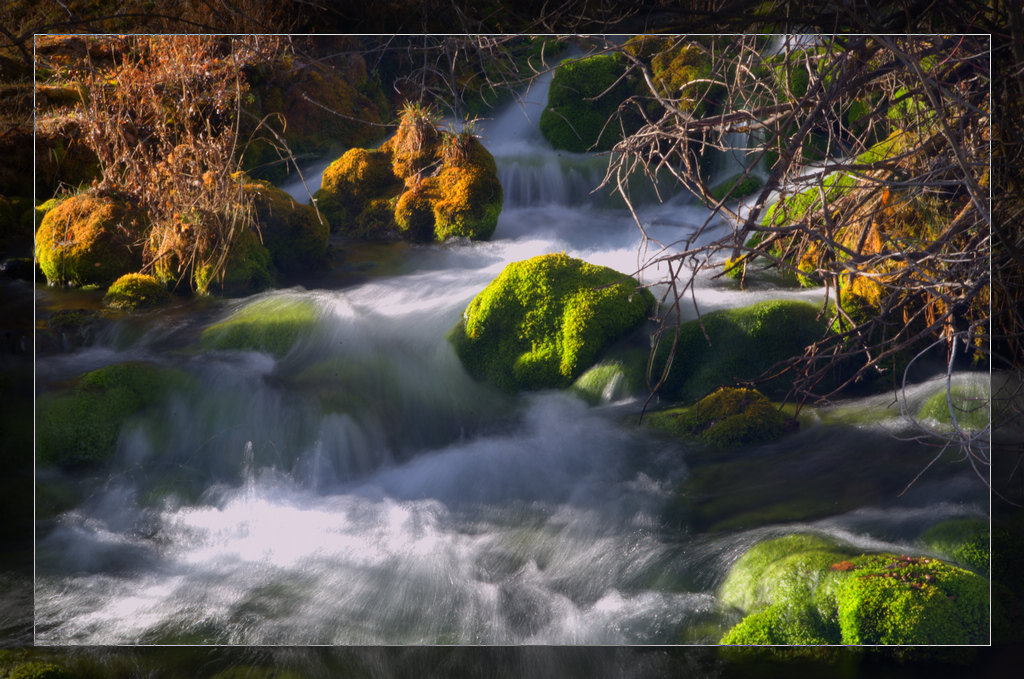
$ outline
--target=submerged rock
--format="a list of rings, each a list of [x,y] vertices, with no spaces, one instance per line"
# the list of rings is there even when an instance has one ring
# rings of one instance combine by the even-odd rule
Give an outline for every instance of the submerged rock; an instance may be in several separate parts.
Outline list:
[[[113,192],[88,191],[68,198],[46,213],[36,233],[36,253],[39,264],[49,283],[74,286],[91,285],[108,285],[121,275],[138,270],[141,263],[141,252],[138,244],[143,238],[148,222],[146,215]]]
[[[563,254],[551,254],[509,264],[498,277],[471,301],[449,338],[470,374],[507,390],[566,387],[596,361],[606,347],[643,323],[655,306],[654,297],[635,280],[609,268],[590,264]]]
[[[408,105],[395,135],[376,150],[355,148],[348,151],[325,170],[321,189],[315,195],[318,207],[327,217],[334,230],[356,237],[377,240],[443,241],[454,237],[488,240],[495,230],[503,202],[503,194],[494,159],[474,135],[471,127],[457,133],[438,130],[430,110]]]
[[[90,466],[109,462],[113,455],[122,426],[139,413],[168,397],[172,391],[186,388],[191,382],[187,375],[178,370],[141,362],[130,362],[108,366],[83,375],[69,390],[45,393],[37,398],[37,426],[36,451],[38,463],[43,466]]]
[[[747,616],[723,636],[722,644],[976,644],[988,641],[988,582],[974,573],[936,559],[883,553],[855,555],[853,551],[819,536],[796,534],[762,542],[750,549],[734,564],[718,593],[723,604],[740,609]]]
[[[761,393],[753,389],[723,387],[702,399],[694,406],[651,413],[645,420],[647,425],[673,433],[679,433],[696,436],[708,444],[718,447],[730,447],[775,441],[788,429],[795,427],[796,422],[783,416],[777,407]]]
[[[312,301],[279,296],[261,299],[246,305],[224,320],[205,328],[200,337],[200,346],[206,350],[248,350],[263,351],[279,357],[287,353],[299,338],[310,333],[316,324],[317,316],[316,306]]]

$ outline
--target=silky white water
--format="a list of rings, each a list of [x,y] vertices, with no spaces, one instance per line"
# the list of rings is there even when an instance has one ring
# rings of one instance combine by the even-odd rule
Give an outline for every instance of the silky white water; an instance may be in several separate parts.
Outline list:
[[[732,562],[758,539],[795,530],[814,530],[866,549],[910,550],[919,531],[945,516],[983,515],[987,494],[968,469],[924,478],[900,498],[867,493],[855,508],[804,523],[702,533],[678,517],[679,489],[696,446],[637,428],[641,401],[629,400],[590,407],[567,391],[505,395],[468,377],[446,339],[468,302],[510,262],[556,251],[633,274],[644,262],[638,231],[627,212],[594,205],[579,187],[599,180],[603,159],[553,153],[514,108],[485,127],[483,141],[494,153],[505,185],[506,204],[492,242],[397,247],[388,270],[341,289],[287,289],[229,302],[186,321],[148,318],[149,329],[130,342],[104,340],[73,355],[41,359],[37,373],[44,384],[117,361],[144,360],[176,367],[191,376],[200,388],[172,396],[166,409],[124,427],[110,476],[72,479],[84,499],[55,519],[41,521],[37,548],[36,641],[42,644],[635,644],[715,643],[739,616],[718,606],[714,591]],[[825,427],[810,427],[750,454],[797,451],[804,461],[793,469],[792,494],[817,480],[847,473],[850,458],[881,477],[888,469],[880,456],[908,456],[926,463],[932,453],[896,436],[909,431],[895,408],[872,424],[850,427],[838,438]],[[197,351],[197,330],[258,299],[305,300],[316,306],[317,326],[279,358],[261,352]],[[706,218],[706,209],[677,196],[667,205],[648,204],[640,211],[652,237],[667,245],[682,239]],[[820,298],[820,292],[765,288],[753,293],[704,279],[696,292],[703,310],[742,305],[770,297]],[[883,397],[843,403],[846,408],[886,408]],[[644,272],[641,281],[655,284],[659,271]],[[70,482],[46,472],[38,481]]]

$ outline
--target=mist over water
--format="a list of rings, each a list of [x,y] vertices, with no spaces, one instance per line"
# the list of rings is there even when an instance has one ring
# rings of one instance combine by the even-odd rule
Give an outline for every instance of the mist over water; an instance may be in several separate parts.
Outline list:
[[[667,439],[636,427],[642,403],[629,400],[591,408],[568,392],[503,394],[468,377],[445,338],[470,300],[510,262],[557,251],[633,274],[644,261],[638,230],[627,212],[607,207],[589,193],[603,173],[604,158],[554,153],[524,114],[547,96],[543,79],[527,97],[483,128],[483,143],[494,153],[505,190],[505,205],[493,241],[407,247],[396,270],[341,289],[284,289],[226,303],[191,320],[150,318],[151,328],[129,342],[105,340],[72,355],[40,359],[37,374],[45,385],[116,361],[147,360],[179,368],[198,386],[172,394],[163,410],[123,428],[111,477],[74,479],[83,499],[72,509],[40,522],[37,551],[36,642],[43,644],[644,644],[715,643],[739,616],[718,606],[715,593],[730,564],[759,539],[796,530],[813,530],[865,549],[908,549],[919,531],[942,516],[980,515],[986,495],[969,474],[922,482],[899,503],[866,496],[860,508],[808,523],[705,533],[689,530],[674,513],[696,444]],[[316,310],[315,328],[278,359],[262,352],[196,351],[198,330],[256,299],[308,300]],[[807,456],[792,478],[794,490],[830,472],[839,460],[889,440],[895,455],[916,445],[887,436],[907,429],[893,416],[852,430],[843,442],[813,428],[751,452],[770,455],[780,445]],[[706,210],[682,196],[640,210],[653,239],[669,247],[706,219]],[[768,289],[749,294],[704,280],[695,293],[708,310],[782,296],[820,299],[820,292]],[[861,399],[844,407],[877,407],[878,399]]]

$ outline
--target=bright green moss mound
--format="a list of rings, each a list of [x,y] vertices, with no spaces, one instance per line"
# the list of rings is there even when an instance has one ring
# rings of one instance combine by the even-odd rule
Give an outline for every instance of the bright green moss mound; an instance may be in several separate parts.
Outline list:
[[[664,397],[685,402],[693,402],[723,385],[731,385],[739,381],[756,379],[778,362],[802,355],[806,346],[823,337],[827,329],[824,320],[818,318],[819,308],[808,302],[784,300],[770,300],[745,307],[715,311],[704,315],[701,321],[695,320],[682,323],[670,372],[661,390]],[[783,398],[789,388],[789,382],[783,376],[758,385],[758,389],[771,398]],[[661,374],[671,346],[672,336],[664,336],[656,350],[653,375]],[[706,339],[700,323],[709,335]]]
[[[742,610],[747,616],[725,634],[721,643],[734,644],[820,643],[917,645],[930,644],[975,644],[987,641],[988,583],[983,577],[936,559],[882,554],[852,556],[849,550],[818,536],[795,534],[762,542],[751,548],[734,564],[718,593],[722,604]]]
[[[649,355],[649,348],[632,348],[626,350],[612,351],[603,357],[600,362],[585,371],[571,386],[570,390],[590,405],[610,402],[643,393],[646,388],[644,376]]]
[[[990,559],[989,536],[989,523],[981,519],[964,518],[944,521],[928,529],[918,538],[921,544],[966,566],[979,573],[988,573]]]
[[[702,399],[695,406],[652,413],[645,419],[649,425],[672,433],[680,433],[699,437],[708,444],[718,447],[734,447],[774,441],[782,435],[786,427],[786,419],[766,396],[753,389],[723,387]]]
[[[489,381],[506,390],[566,387],[594,362],[610,343],[636,328],[646,320],[655,303],[650,292],[638,288],[637,281],[609,268],[594,265],[560,254],[551,254],[509,264],[496,279],[471,301],[449,338],[466,368],[475,378]]]
[[[158,306],[169,301],[170,295],[165,286],[151,276],[143,274],[134,273],[122,276],[115,281],[108,289],[103,302],[112,307],[127,310],[136,310]]]
[[[622,77],[626,69],[626,63],[622,56],[611,54],[564,62],[556,70],[550,85],[547,106],[543,111],[539,122],[540,130],[553,148],[576,152],[610,150],[622,137],[622,129],[618,121],[611,119],[621,103],[634,94],[635,87],[631,81]],[[640,121],[627,120],[627,134],[636,130]]]
[[[920,408],[917,415],[920,420],[931,420],[948,428],[952,426],[952,415],[956,417],[957,424],[963,429],[982,430],[989,426],[989,394],[987,389],[983,387],[974,388],[956,385],[950,388],[948,396],[945,388],[927,399]]]
[[[137,244],[141,241],[148,221],[145,215],[114,194],[91,191],[65,199],[47,212],[36,233],[36,257],[49,284],[80,286],[87,285],[108,285],[122,275],[137,270],[141,264],[141,252]]]
[[[114,452],[121,427],[133,417],[161,400],[173,391],[186,388],[192,383],[189,377],[179,371],[146,363],[131,362],[112,365],[86,374],[68,391],[41,394],[37,400],[36,454],[40,465],[74,466],[100,464],[109,461]]]
[[[275,296],[250,303],[238,310],[226,319],[207,328],[201,333],[200,344],[204,350],[250,350],[263,351],[278,357],[285,355],[299,338],[313,330],[317,319],[316,307],[311,301],[280,296]]]
[[[854,560],[855,569],[848,571],[837,589],[838,614],[842,640],[846,644],[968,644],[986,643],[988,634],[988,584],[985,579],[968,571],[934,559],[879,554],[860,557]]]

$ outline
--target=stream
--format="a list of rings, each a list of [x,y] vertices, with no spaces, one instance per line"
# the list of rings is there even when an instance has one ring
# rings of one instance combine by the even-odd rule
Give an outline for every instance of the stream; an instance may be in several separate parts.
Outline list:
[[[41,469],[37,481],[74,484],[82,500],[71,509],[37,522],[35,617],[38,644],[286,644],[371,645],[442,644],[521,645],[714,644],[740,615],[719,606],[714,591],[742,551],[765,537],[803,530],[826,534],[857,548],[911,553],[917,535],[942,518],[988,515],[988,491],[966,464],[947,464],[898,494],[936,454],[914,439],[891,394],[847,400],[832,408],[886,413],[836,430],[823,422],[742,454],[796,459],[784,494],[798,496],[820,482],[850,474],[851,458],[864,480],[850,486],[833,514],[735,529],[699,529],[678,518],[679,489],[701,447],[636,426],[644,400],[613,397],[594,407],[561,390],[507,395],[469,378],[445,338],[470,300],[511,262],[556,251],[633,274],[643,261],[638,230],[628,212],[590,192],[603,175],[605,158],[551,151],[535,129],[547,86],[540,80],[524,99],[482,126],[482,141],[495,156],[506,198],[492,241],[352,246],[351,260],[363,262],[357,277],[344,284],[280,289],[236,300],[178,301],[163,310],[115,322],[85,348],[39,357],[36,372],[40,391],[87,371],[123,361],[145,361],[178,368],[201,386],[172,397],[164,410],[121,430],[113,473],[75,478]],[[258,352],[197,350],[198,332],[248,303],[306,301],[315,307],[317,327],[279,358]],[[651,238],[674,244],[705,220],[706,208],[679,195],[639,209]],[[779,297],[821,301],[821,291],[762,285],[752,292],[708,277],[695,290],[702,312]],[[71,293],[39,287],[39,309],[59,308]],[[934,392],[937,383],[915,386],[906,393],[911,406]],[[722,492],[741,493],[758,479],[734,479]],[[317,167],[305,177],[310,191],[317,190]],[[302,201],[306,190],[296,183],[285,187]]]

